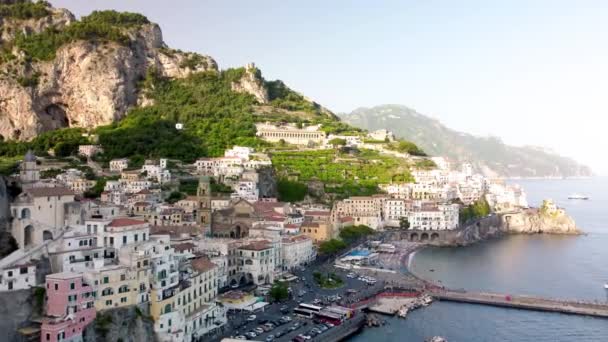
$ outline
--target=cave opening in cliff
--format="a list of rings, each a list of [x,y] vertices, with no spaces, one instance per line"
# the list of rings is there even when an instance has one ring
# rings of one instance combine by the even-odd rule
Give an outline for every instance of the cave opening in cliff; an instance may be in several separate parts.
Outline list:
[[[51,104],[46,107],[41,118],[43,122],[47,128],[52,129],[70,127],[70,123],[66,111],[66,105],[58,103],[56,104]]]

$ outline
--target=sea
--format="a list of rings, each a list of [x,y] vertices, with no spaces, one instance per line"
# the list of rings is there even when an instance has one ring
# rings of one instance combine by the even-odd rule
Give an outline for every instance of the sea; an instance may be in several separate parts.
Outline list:
[[[538,235],[513,235],[459,248],[430,248],[419,251],[411,257],[407,268],[418,276],[441,283],[450,288],[489,291],[510,294],[525,294],[556,298],[589,300],[594,301],[608,301],[608,291],[603,287],[608,281],[608,178],[565,180],[513,180],[508,182],[522,185],[527,193],[530,206],[537,206],[546,198],[552,199],[569,214],[586,234],[578,236]],[[442,302],[435,302],[430,306],[410,313],[405,320],[387,317],[387,325],[383,327],[366,329],[350,341],[424,341],[433,336],[441,336],[452,342],[519,341],[523,342],[556,341],[597,341],[608,342],[608,319],[484,306],[480,305]],[[568,200],[568,194],[579,193],[589,196],[589,200]]]

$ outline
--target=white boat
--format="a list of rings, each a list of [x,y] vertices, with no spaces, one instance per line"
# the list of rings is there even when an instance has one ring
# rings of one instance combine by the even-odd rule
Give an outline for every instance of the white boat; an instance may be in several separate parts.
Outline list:
[[[572,194],[568,196],[568,199],[583,200],[588,200],[589,198],[588,196],[579,194]]]
[[[605,289],[608,289],[608,283],[605,283],[604,286]]]

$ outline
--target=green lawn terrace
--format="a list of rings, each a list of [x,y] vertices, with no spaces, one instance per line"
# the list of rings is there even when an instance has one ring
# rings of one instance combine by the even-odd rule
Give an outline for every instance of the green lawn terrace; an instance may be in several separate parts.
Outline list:
[[[306,183],[322,182],[324,186],[324,192],[339,198],[360,195],[371,195],[380,192],[378,184],[397,182],[415,182],[411,172],[412,163],[407,159],[384,155],[376,151],[363,149],[346,151],[345,149],[327,149],[325,150],[288,151],[277,151],[270,153],[272,163],[277,173],[277,177],[281,179],[288,179],[293,182]]]

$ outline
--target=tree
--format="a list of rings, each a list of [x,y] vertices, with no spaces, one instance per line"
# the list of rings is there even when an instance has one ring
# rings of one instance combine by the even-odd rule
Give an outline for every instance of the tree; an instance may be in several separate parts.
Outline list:
[[[270,290],[269,294],[270,296],[273,301],[281,301],[287,299],[289,296],[288,288],[286,284],[282,282],[276,281],[273,285]]]
[[[406,217],[400,217],[399,221],[399,225],[400,229],[408,230],[410,228],[410,224],[408,218]]]
[[[320,245],[319,250],[322,254],[332,255],[337,253],[348,246],[346,244],[344,241],[336,239],[330,239],[332,240],[325,241]]]
[[[334,138],[329,141],[329,145],[330,144],[335,147],[340,146],[345,146],[347,142],[346,141],[345,139],[339,138]]]
[[[182,193],[178,191],[173,191],[166,200],[168,203],[172,204],[177,202],[185,198],[186,196]]]
[[[359,226],[344,227],[340,232],[340,238],[345,242],[349,244],[357,240],[362,237],[373,234],[374,230],[369,227],[365,225],[357,225]]]

